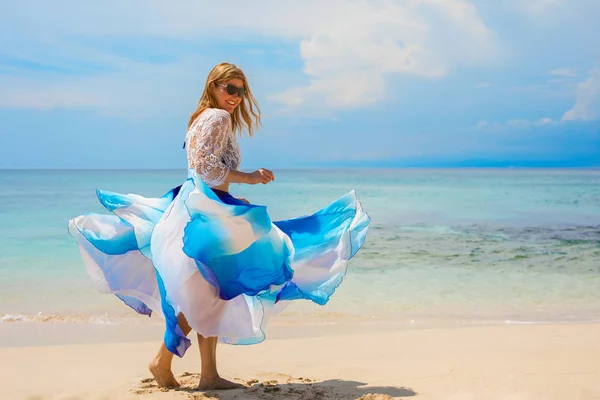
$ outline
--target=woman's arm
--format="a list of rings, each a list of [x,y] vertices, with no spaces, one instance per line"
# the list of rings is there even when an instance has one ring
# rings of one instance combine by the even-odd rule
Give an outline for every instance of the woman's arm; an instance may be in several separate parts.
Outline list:
[[[222,162],[222,158],[227,146],[231,121],[231,117],[226,111],[222,110],[208,109],[200,116],[203,120],[193,126],[190,135],[189,152],[188,156],[193,167],[202,179],[210,186],[219,186],[226,182],[231,172],[230,168]],[[243,175],[234,174],[240,180],[244,178]]]
[[[262,168],[258,170],[251,173],[248,173],[235,170],[230,170],[227,176],[226,180],[227,182],[238,183],[254,184],[261,183],[265,184],[270,182],[274,180],[274,175],[272,171]]]

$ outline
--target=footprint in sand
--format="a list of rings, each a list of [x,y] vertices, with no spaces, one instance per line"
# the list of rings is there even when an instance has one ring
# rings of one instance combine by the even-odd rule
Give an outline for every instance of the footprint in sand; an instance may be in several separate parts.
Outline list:
[[[364,395],[357,399],[355,400],[393,400],[393,397],[389,395],[385,394],[373,394],[369,393]]]
[[[196,373],[184,372],[177,375],[182,387],[175,389],[159,388],[153,378],[141,379],[138,387],[131,392],[141,395],[159,392],[166,392],[172,390],[186,393],[187,400],[227,400],[240,399],[273,400],[277,399],[302,400],[332,400],[340,397],[347,398],[348,394],[337,393],[334,387],[323,386],[316,380],[305,377],[294,377],[288,374],[276,373],[267,373],[259,374],[258,378],[245,379],[237,377],[235,379],[246,386],[241,393],[237,391],[224,393],[210,392],[196,392],[200,376]],[[387,395],[369,393],[355,400],[392,400],[393,398]]]
[[[220,397],[214,397],[214,394],[210,393],[211,394],[205,394],[197,393],[195,394],[189,394],[188,397],[189,400],[220,400]]]

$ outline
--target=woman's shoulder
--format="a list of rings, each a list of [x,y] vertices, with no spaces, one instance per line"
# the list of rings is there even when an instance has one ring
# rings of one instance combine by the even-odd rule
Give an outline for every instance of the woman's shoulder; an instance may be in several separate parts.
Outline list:
[[[198,121],[210,121],[231,122],[231,115],[226,111],[222,109],[216,108],[208,108],[202,112],[198,118]]]
[[[216,108],[208,108],[203,111],[196,118],[190,126],[187,132],[193,132],[204,131],[208,132],[217,127],[230,126],[232,121],[230,114],[226,111],[222,109]]]

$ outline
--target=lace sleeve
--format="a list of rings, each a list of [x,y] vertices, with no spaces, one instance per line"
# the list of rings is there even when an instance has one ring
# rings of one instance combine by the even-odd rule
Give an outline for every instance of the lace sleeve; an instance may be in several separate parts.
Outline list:
[[[231,169],[223,163],[223,155],[227,148],[231,126],[231,117],[226,111],[218,109],[207,109],[202,114],[192,127],[192,131],[189,133],[188,156],[190,166],[195,169],[208,186],[217,186],[224,183]]]

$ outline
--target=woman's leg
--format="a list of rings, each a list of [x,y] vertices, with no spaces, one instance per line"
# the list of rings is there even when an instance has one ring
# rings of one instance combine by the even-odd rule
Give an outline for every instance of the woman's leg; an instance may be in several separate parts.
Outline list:
[[[169,351],[163,342],[157,354],[150,364],[149,369],[159,387],[179,387],[179,384],[172,373],[171,366],[174,354]],[[191,328],[183,314],[178,314],[178,324],[182,331],[187,336],[191,330]]]
[[[198,342],[200,351],[201,363],[201,375],[198,389],[202,390],[227,389],[234,389],[243,387],[243,385],[229,381],[220,377],[217,370],[216,357],[217,337],[212,337],[206,338],[198,334]]]

